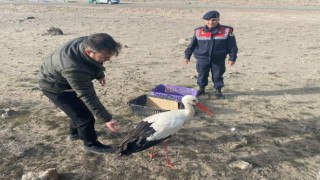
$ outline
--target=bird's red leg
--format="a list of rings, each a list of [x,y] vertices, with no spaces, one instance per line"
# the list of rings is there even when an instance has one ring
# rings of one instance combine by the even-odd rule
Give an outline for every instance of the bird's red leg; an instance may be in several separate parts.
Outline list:
[[[174,165],[170,162],[168,154],[167,145],[167,139],[164,143],[164,147],[166,154],[166,161],[167,161],[165,166],[167,166],[171,168],[172,170],[174,167]]]
[[[150,150],[149,157],[153,159],[154,158],[156,157],[156,153],[154,153],[154,146],[150,148]]]

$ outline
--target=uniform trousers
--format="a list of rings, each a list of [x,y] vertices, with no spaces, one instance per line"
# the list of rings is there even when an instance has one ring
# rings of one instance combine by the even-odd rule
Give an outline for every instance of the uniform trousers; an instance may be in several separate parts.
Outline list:
[[[215,89],[220,89],[224,86],[223,75],[224,74],[226,70],[225,61],[217,63],[213,63],[209,61],[205,60],[197,60],[196,68],[198,73],[197,83],[199,86],[200,87],[204,87],[208,85],[208,79],[210,71],[211,71],[213,85]]]

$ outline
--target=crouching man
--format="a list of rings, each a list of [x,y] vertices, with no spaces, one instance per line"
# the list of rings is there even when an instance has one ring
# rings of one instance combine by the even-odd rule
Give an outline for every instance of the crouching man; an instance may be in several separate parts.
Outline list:
[[[39,85],[45,96],[46,96],[70,118],[69,133],[69,139],[74,140],[81,139],[84,143],[83,150],[87,152],[98,153],[106,153],[112,151],[112,147],[101,143],[98,141],[94,126],[95,122],[95,117],[105,122],[106,127],[116,133],[119,129],[118,123],[106,109],[100,101],[96,94],[92,80],[97,79],[101,85],[105,85],[105,77],[104,73],[105,69],[103,63],[110,60],[112,56],[117,56],[121,49],[121,45],[113,39],[110,35],[103,33],[99,33],[84,37],[80,37],[70,41],[60,47],[47,57],[41,66],[38,75]]]

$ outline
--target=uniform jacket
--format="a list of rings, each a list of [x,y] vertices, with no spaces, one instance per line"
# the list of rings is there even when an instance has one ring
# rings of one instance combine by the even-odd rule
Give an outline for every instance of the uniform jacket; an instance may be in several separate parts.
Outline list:
[[[99,119],[103,121],[108,121],[112,119],[111,115],[105,108],[100,101],[96,94],[92,80],[95,79],[100,79],[105,77],[104,73],[105,69],[102,64],[100,64],[94,61],[88,56],[85,54],[84,49],[82,43],[86,37],[81,37],[70,41],[63,46],[54,51],[52,54],[47,57],[42,65],[38,74],[39,84],[40,88],[47,91],[54,93],[58,93],[73,90],[77,95],[86,105],[95,116]]]
[[[224,26],[219,24],[210,31],[207,26],[201,27],[195,29],[194,35],[188,47],[185,51],[185,59],[190,59],[192,52],[197,60],[204,60],[214,62],[224,62],[225,59],[228,53],[229,55],[229,60],[236,61],[237,55],[238,50],[235,37],[233,34],[233,28],[228,26]]]

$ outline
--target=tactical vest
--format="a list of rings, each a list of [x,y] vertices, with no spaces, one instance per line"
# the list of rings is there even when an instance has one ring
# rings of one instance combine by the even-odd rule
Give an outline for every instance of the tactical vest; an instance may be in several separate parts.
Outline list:
[[[209,61],[214,59],[215,61],[219,61],[223,62],[225,60],[228,50],[228,37],[233,35],[232,34],[232,30],[233,31],[231,27],[224,26],[220,26],[218,32],[214,34],[213,35],[211,31],[206,32],[202,27],[195,30],[195,36],[197,40],[198,45],[194,52],[195,57],[200,60],[204,60]]]
[[[227,27],[225,27],[221,26],[218,31],[218,33],[213,35],[212,39],[219,39],[224,40],[222,39],[227,39],[230,34],[231,36],[232,31],[231,28]],[[196,30],[195,33],[197,40],[211,40],[211,36],[213,34],[209,31],[210,32],[206,32],[202,29],[204,28],[200,28]]]

